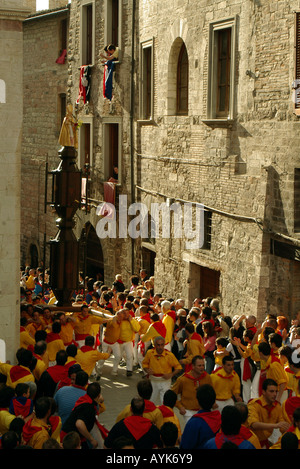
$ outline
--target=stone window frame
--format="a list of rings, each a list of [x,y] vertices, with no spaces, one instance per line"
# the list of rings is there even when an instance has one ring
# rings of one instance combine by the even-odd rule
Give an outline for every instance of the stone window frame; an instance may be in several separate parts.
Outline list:
[[[188,51],[186,43],[182,37],[178,36],[174,41],[171,47],[168,64],[168,80],[167,84],[168,88],[167,95],[167,116],[182,116],[184,117],[188,115],[188,113],[183,115],[177,113],[177,84],[178,86],[177,77],[178,66],[179,54],[184,43],[188,56]]]
[[[95,22],[95,0],[82,0],[80,7],[80,61],[81,65],[88,65],[93,66],[95,63]],[[91,49],[91,63],[87,63],[86,56],[86,52],[85,50],[87,46],[87,27],[86,23],[87,7],[92,6],[92,29],[91,38],[92,42]]]
[[[94,120],[93,116],[85,116],[80,119],[82,122],[78,130],[78,155],[77,162],[79,169],[84,169],[86,162],[84,153],[85,147],[85,136],[84,134],[85,130],[85,126],[89,125],[90,129],[89,135],[90,134],[89,144],[90,152],[89,159],[89,163],[90,170],[93,166],[93,149],[94,127]]]
[[[237,16],[228,18],[209,23],[209,30],[208,61],[208,78],[207,101],[207,119],[204,119],[204,122],[220,123],[221,124],[226,122],[231,123],[234,119],[234,115],[236,87],[235,83],[236,73],[236,52],[237,30]],[[216,114],[216,90],[218,50],[217,38],[217,34],[220,30],[229,29],[231,29],[231,48],[230,71],[230,85],[229,108],[227,117],[218,117]]]
[[[149,39],[140,43],[140,69],[139,92],[139,113],[140,117],[139,122],[145,122],[149,123],[153,122],[154,116],[154,38]],[[146,103],[147,95],[146,97],[147,89],[145,77],[148,71],[146,59],[146,50],[148,53],[149,49],[151,54],[150,63],[150,71],[151,75],[150,80],[150,109],[149,118],[145,111]]]
[[[103,182],[107,181],[110,176],[109,173],[109,164],[107,156],[109,140],[108,131],[108,124],[118,124],[118,181],[117,186],[121,186],[122,176],[122,159],[123,155],[122,146],[122,134],[123,132],[122,117],[116,117],[102,117],[102,151],[103,173],[104,178]]]

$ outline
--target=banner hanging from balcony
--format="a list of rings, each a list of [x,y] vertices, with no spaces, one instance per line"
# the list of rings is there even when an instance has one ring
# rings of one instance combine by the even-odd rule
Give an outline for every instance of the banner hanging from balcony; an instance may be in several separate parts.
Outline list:
[[[114,62],[109,60],[110,61],[105,62],[104,70],[103,83],[103,94],[104,98],[106,98],[110,100],[112,99],[113,79],[113,74],[115,67],[115,66]]]

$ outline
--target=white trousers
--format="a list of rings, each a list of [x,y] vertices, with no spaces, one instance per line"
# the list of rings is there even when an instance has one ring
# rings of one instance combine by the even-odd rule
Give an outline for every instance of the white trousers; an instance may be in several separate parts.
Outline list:
[[[107,352],[108,348],[112,348],[113,360],[113,370],[111,370],[115,373],[117,372],[119,363],[121,358],[121,353],[119,345],[117,342],[113,344],[107,344],[106,342],[102,342],[102,352],[105,353]],[[100,371],[103,367],[105,360],[99,360],[97,363],[97,367],[98,367]]]
[[[133,342],[131,341],[127,342],[125,342],[121,344],[119,344],[120,348],[120,354],[121,356],[125,355],[126,363],[126,370],[128,371],[132,371],[133,369],[133,363],[134,355],[133,346]]]
[[[228,405],[234,405],[234,402],[232,398],[229,399],[220,401],[221,400],[216,400],[216,404],[218,405],[218,410],[221,412],[224,407]]]
[[[171,388],[171,379],[155,378],[157,377],[150,376],[150,379],[153,389],[151,397],[151,401],[159,405],[163,405],[163,399],[165,392]]]

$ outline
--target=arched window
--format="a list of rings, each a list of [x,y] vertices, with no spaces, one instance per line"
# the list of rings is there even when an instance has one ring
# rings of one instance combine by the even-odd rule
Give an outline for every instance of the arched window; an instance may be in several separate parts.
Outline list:
[[[177,102],[176,111],[177,114],[186,115],[188,114],[188,56],[186,48],[183,42],[178,56],[177,73],[177,97],[176,104]]]

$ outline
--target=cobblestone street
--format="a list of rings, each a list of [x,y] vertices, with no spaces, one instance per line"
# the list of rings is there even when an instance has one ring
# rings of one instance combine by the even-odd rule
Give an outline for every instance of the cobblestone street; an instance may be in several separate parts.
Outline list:
[[[118,415],[137,393],[136,385],[142,377],[140,370],[134,371],[131,377],[126,377],[126,367],[119,366],[118,376],[111,376],[112,363],[112,359],[107,359],[104,365],[100,383],[106,407],[106,411],[100,415],[100,421],[109,431],[114,424]],[[183,430],[183,420],[176,408],[175,410],[176,414],[179,417],[181,425],[181,429]]]

